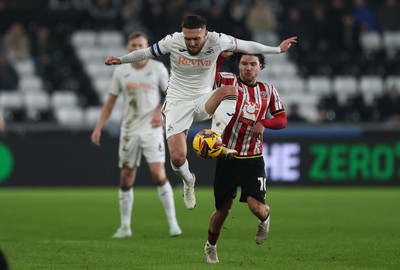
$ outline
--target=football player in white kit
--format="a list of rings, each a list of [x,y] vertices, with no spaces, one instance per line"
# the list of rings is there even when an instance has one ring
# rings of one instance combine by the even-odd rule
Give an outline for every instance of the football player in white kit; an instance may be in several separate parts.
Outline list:
[[[165,92],[168,81],[168,71],[162,62],[150,59],[127,65],[123,65],[116,68],[113,75],[109,92],[108,98],[103,107],[101,115],[91,137],[92,143],[100,145],[101,130],[112,112],[118,96],[122,94],[124,98],[124,110],[119,147],[119,165],[121,174],[120,179],[119,199],[121,219],[121,226],[113,236],[115,238],[131,237],[131,213],[134,200],[133,187],[136,177],[136,172],[140,164],[142,153],[145,157],[154,182],[157,186],[158,193],[166,213],[169,225],[169,232],[171,236],[179,236],[182,232],[177,222],[172,188],[166,176],[165,167],[165,150],[160,99],[160,90]],[[148,47],[148,38],[144,33],[136,32],[128,36],[127,49],[133,51]]]
[[[186,158],[187,154],[186,135],[192,123],[209,119],[213,116],[213,123],[211,129],[221,135],[235,111],[237,96],[237,90],[231,86],[224,86],[213,91],[213,86],[216,68],[216,61],[221,51],[235,51],[249,53],[259,53],[263,54],[272,53],[276,54],[287,51],[292,43],[296,42],[297,37],[292,37],[283,41],[279,47],[270,47],[254,42],[240,40],[225,34],[214,32],[208,32],[206,28],[206,19],[197,15],[188,15],[182,22],[182,32],[178,32],[168,35],[163,39],[148,48],[135,51],[121,57],[108,57],[105,62],[106,65],[116,65],[126,63],[132,63],[166,54],[170,54],[171,73],[165,102],[163,108],[165,119],[166,136],[173,170],[182,179],[184,186],[183,192],[184,202],[188,209],[192,209],[197,205],[194,190],[195,176],[190,172],[188,162]],[[231,156],[237,151],[225,148],[220,152],[225,156]]]

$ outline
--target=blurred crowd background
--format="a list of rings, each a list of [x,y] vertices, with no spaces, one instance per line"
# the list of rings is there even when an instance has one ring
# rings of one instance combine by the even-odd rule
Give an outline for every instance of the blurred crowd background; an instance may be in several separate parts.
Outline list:
[[[257,41],[270,46],[278,46],[280,41],[291,36],[298,36],[298,44],[291,49],[289,54],[267,56],[267,66],[258,79],[276,85],[289,115],[289,126],[296,124],[384,125],[400,129],[400,5],[397,0],[305,0],[301,1],[281,0],[52,0],[33,1],[15,0],[0,0],[0,107],[8,126],[54,126],[92,128],[97,120],[107,92],[113,69],[102,64],[108,55],[120,56],[126,53],[124,45],[126,36],[133,31],[143,31],[149,35],[151,43],[157,42],[167,34],[179,31],[182,18],[189,13],[201,14],[208,19],[208,30],[226,33],[241,39]],[[119,125],[122,110],[115,110],[109,125]],[[236,72],[235,64],[227,60],[222,70]],[[169,67],[168,58],[160,58],[164,63]]]

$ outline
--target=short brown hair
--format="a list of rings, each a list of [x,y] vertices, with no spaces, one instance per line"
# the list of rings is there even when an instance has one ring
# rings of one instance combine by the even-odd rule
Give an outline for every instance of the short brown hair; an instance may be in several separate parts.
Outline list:
[[[148,42],[149,40],[149,39],[147,35],[145,33],[141,32],[137,31],[139,32],[134,32],[129,35],[127,41],[129,41],[138,37],[144,37]]]
[[[237,62],[238,66],[241,60],[242,56],[247,55],[251,55],[256,56],[259,60],[261,67],[261,69],[264,69],[266,65],[266,59],[264,55],[262,54],[253,54],[241,53],[237,53],[236,56],[236,57]]]
[[[182,28],[193,29],[200,28],[205,29],[207,24],[207,20],[203,17],[199,15],[189,15],[185,17],[182,22],[181,25]]]

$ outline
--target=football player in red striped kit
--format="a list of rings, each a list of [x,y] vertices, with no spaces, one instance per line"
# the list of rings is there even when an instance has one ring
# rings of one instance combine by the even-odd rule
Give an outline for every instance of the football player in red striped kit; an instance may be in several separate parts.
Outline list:
[[[231,159],[218,159],[215,175],[214,188],[215,205],[216,209],[211,216],[210,225],[208,232],[208,240],[204,247],[206,262],[214,264],[219,262],[217,254],[216,243],[219,237],[220,231],[231,209],[238,187],[241,187],[240,202],[247,203],[250,210],[259,220],[255,238],[256,244],[262,244],[268,236],[270,219],[269,206],[265,204],[266,190],[266,178],[262,154],[263,140],[263,133],[265,128],[274,129],[286,128],[287,120],[284,107],[274,86],[257,81],[260,70],[265,67],[265,57],[261,54],[238,54],[237,58],[240,75],[222,72],[218,73],[216,77],[217,88],[226,85],[233,85],[238,91],[238,99],[235,112],[231,120],[227,126],[222,136],[223,142],[228,148],[235,149],[238,154]],[[268,112],[274,117],[267,119]]]

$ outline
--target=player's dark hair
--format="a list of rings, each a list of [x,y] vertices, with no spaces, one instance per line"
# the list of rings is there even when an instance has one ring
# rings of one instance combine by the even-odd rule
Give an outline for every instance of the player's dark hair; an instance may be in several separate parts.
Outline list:
[[[264,69],[266,65],[266,59],[264,55],[262,54],[249,54],[241,53],[237,53],[236,56],[237,64],[238,66],[243,55],[252,55],[258,57],[261,67],[261,69]]]
[[[199,15],[189,15],[185,17],[182,22],[181,25],[182,28],[193,29],[200,28],[205,29],[207,24],[207,20],[203,17]]]
[[[134,32],[129,35],[127,40],[129,43],[129,41],[138,37],[144,37],[148,42],[149,40],[149,39],[147,35],[145,33],[137,31],[138,32]]]

